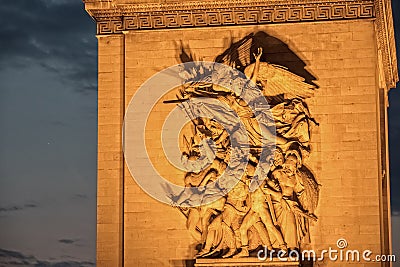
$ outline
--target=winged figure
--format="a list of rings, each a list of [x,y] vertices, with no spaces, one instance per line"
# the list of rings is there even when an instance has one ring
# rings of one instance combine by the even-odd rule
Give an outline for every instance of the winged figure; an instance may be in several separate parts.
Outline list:
[[[261,57],[264,52],[263,58],[266,58],[265,54],[268,48],[265,43],[257,38],[261,33],[256,34],[250,34],[234,44],[222,54],[216,57],[216,62],[225,64],[243,71],[247,78],[251,79],[261,87],[265,96],[282,96],[281,100],[297,98],[305,99],[313,96],[316,85],[306,81],[306,79],[301,76],[296,74],[288,68],[279,64],[261,61]],[[311,78],[312,80],[314,77],[303,69],[301,72],[307,73]],[[269,36],[263,36],[264,42]],[[296,57],[291,60],[300,61]],[[258,53],[251,53],[251,51],[255,51],[256,49]],[[276,42],[276,40],[271,40],[272,42]]]
[[[183,138],[187,148],[183,154],[186,164],[202,159],[200,143],[203,138],[209,138],[215,145],[215,153],[209,153],[208,165],[203,169],[186,173],[184,179],[186,188],[179,196],[170,195],[173,202],[181,208],[180,203],[201,202],[212,194],[202,195],[198,188],[215,181],[215,190],[222,198],[215,202],[190,208],[184,214],[187,218],[187,228],[201,244],[197,257],[248,257],[251,251],[261,245],[269,249],[287,250],[298,249],[308,239],[310,222],[318,220],[315,214],[319,199],[320,187],[313,173],[304,163],[311,150],[311,125],[319,125],[313,117],[305,101],[314,95],[317,87],[312,81],[314,77],[299,62],[295,67],[287,65],[282,61],[269,59],[271,45],[264,40],[269,35],[257,33],[249,35],[234,43],[223,53],[215,58],[215,62],[227,65],[231,68],[218,64],[208,65],[203,62],[193,62],[194,55],[185,52],[183,48],[180,57],[183,62],[190,62],[180,74],[185,83],[176,95],[177,99],[163,102],[168,103],[176,103],[193,123],[193,132]],[[232,165],[242,165],[243,144],[250,145],[248,166],[243,165],[243,173],[232,172]],[[246,130],[235,136],[235,142],[241,145],[234,149],[229,134],[237,132],[242,123]],[[255,190],[250,190],[253,177],[265,181]],[[239,181],[231,191],[227,190],[228,179],[232,177]],[[261,152],[264,147],[271,148],[271,155],[264,156]],[[256,110],[265,106],[270,106],[269,112]],[[269,102],[264,106],[260,99],[265,99]],[[201,114],[200,119],[193,114]],[[255,99],[252,103],[246,99]],[[302,61],[297,57],[297,62]]]
[[[256,83],[262,87],[264,95],[269,96],[277,96],[283,94],[285,99],[302,98],[302,99],[312,97],[314,93],[315,86],[309,84],[305,82],[305,79],[291,72],[285,67],[265,62],[260,62],[258,67],[259,69],[255,71],[255,69],[257,66],[257,62],[246,67],[244,72],[247,77],[250,77],[252,73],[257,72],[256,77]]]

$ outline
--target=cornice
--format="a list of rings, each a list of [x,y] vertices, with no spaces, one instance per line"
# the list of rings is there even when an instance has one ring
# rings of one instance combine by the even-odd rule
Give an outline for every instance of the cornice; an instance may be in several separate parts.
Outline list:
[[[377,35],[377,42],[379,51],[381,54],[385,77],[384,78],[386,86],[386,89],[395,88],[396,84],[399,80],[395,41],[393,21],[391,4],[391,0],[380,0],[375,2],[376,18],[375,23]]]
[[[97,1],[86,0],[86,8],[91,15],[98,23],[98,34],[106,34],[119,33],[125,30],[130,30],[197,27],[239,25],[280,23],[291,22],[336,20],[345,19],[374,18],[374,0],[320,1],[252,1],[248,0],[240,1],[226,1],[170,3],[144,4],[116,4],[110,0]]]
[[[202,1],[185,1],[169,3],[153,3],[121,4],[114,0],[84,0],[85,3],[109,3],[114,8],[124,12],[147,12],[170,11],[178,11],[202,9],[228,9],[237,8],[260,7],[278,5],[276,6],[309,5],[322,4],[326,5],[340,3],[344,4],[347,2],[369,3],[373,0],[340,0],[342,1],[334,0],[263,0],[246,0]]]
[[[319,21],[327,21],[361,19],[375,19],[377,34],[378,48],[382,56],[385,75],[386,88],[394,88],[398,79],[394,32],[391,5],[390,0],[267,0],[189,1],[136,4],[129,4],[121,3],[121,0],[84,0],[86,10],[97,22],[97,35],[119,34],[124,31],[181,28],[206,27],[241,25],[249,25]]]

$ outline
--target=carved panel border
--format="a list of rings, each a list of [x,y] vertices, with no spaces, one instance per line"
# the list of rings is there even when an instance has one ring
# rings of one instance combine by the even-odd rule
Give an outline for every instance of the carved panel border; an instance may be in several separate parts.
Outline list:
[[[391,4],[391,0],[315,0],[311,1],[299,0],[231,0],[209,1],[182,1],[171,3],[123,4],[116,0],[84,0],[87,12],[97,21],[97,35],[119,34],[129,30],[144,30],[178,28],[205,27],[239,25],[249,25],[283,23],[291,23],[311,21],[346,20],[353,19],[375,19],[378,48],[382,54],[383,67],[385,74],[386,88],[394,88],[398,79],[398,75]]]
[[[376,1],[375,6],[377,19],[375,24],[377,31],[377,40],[378,48],[382,53],[383,66],[385,74],[384,80],[387,89],[394,88],[396,87],[396,84],[399,80],[396,52],[394,29],[392,14],[391,2],[390,1]]]
[[[92,16],[96,18],[97,22],[97,34],[107,34],[120,33],[125,30],[141,30],[158,29],[219,26],[240,25],[263,24],[294,22],[335,20],[369,18],[375,18],[375,8],[373,0],[370,1],[348,1],[329,3],[316,3],[289,5],[271,5],[244,7],[207,9],[177,10],[173,11],[167,10],[163,10],[147,12],[138,12],[137,9],[127,8],[104,10],[92,10]]]

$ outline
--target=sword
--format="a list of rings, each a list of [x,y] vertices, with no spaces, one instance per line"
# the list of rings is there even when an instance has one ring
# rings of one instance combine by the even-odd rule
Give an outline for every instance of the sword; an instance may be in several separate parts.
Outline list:
[[[269,207],[270,212],[272,219],[274,225],[278,225],[277,222],[276,216],[272,202],[272,199],[270,194],[266,194],[266,200]]]

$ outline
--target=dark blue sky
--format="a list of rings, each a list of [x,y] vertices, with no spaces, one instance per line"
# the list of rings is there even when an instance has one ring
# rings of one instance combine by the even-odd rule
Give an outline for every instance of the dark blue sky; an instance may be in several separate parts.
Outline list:
[[[85,12],[81,0],[3,0],[0,6],[0,17],[2,21],[0,28],[0,139],[0,266],[8,260],[27,262],[29,266],[93,266],[95,259],[96,195],[97,93],[97,40],[95,36],[95,23]],[[400,232],[400,195],[397,191],[400,185],[400,87],[390,91],[389,126],[393,216],[393,227]],[[400,1],[393,1],[396,29],[396,39],[400,41]],[[399,256],[399,238],[397,234],[394,239],[396,249]]]
[[[80,0],[57,1],[41,0],[5,0],[0,5],[0,96],[0,203],[0,266],[2,266],[1,255],[11,255],[13,259],[35,261],[45,265],[44,261],[56,261],[66,266],[70,263],[80,266],[95,261],[96,195],[97,91],[97,40],[95,36],[95,23],[86,13]],[[11,251],[20,252],[14,255]],[[31,254],[36,258],[28,258]]]

